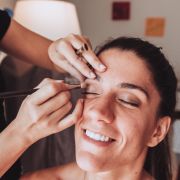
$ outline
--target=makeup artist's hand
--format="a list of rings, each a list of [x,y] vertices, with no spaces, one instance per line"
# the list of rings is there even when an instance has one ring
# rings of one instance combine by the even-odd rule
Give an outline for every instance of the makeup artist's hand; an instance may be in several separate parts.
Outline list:
[[[81,83],[86,78],[95,78],[95,74],[93,72],[88,66],[87,64],[91,65],[96,70],[101,72],[105,71],[106,68],[100,61],[92,50],[90,42],[87,38],[79,35],[70,34],[70,35],[64,38],[62,38],[56,41],[51,44],[48,51],[50,59],[51,59],[54,64],[78,79]],[[78,50],[82,49],[81,50],[81,51]]]
[[[51,134],[59,132],[73,125],[78,119],[81,115],[83,107],[82,100],[78,101],[77,105],[72,114],[69,115],[64,118],[64,117],[70,110],[72,106],[70,99],[70,94],[69,90],[72,89],[72,85],[65,84],[63,81],[58,81],[50,79],[46,79],[38,86],[39,90],[34,93],[26,98],[23,102],[21,106],[17,116],[15,120],[19,126],[19,130],[24,131],[24,135],[27,135],[28,139],[32,143],[42,138]]]

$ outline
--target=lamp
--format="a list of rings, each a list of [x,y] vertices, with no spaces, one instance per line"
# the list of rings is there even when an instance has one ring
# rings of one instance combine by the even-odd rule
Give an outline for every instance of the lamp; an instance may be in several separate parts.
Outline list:
[[[77,14],[76,9],[74,4],[67,2],[55,0],[20,0],[15,4],[14,15],[14,19],[24,26],[33,31],[52,40],[55,40],[59,38],[64,37],[71,33],[80,34],[80,28]]]
[[[13,18],[18,22],[27,28],[53,41],[57,39],[62,38],[66,36],[71,33],[77,34],[81,33],[77,14],[75,5],[71,3],[58,0],[18,0],[15,5],[14,10],[14,14]],[[17,71],[16,72],[17,75],[20,76],[24,75],[32,66],[31,64],[26,63],[22,61],[14,61],[14,64]]]

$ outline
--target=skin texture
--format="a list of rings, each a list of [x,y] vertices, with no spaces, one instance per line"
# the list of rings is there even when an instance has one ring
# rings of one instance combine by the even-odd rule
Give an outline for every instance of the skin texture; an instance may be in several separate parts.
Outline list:
[[[119,49],[110,49],[100,54],[99,58],[107,67],[106,71],[102,73],[96,72],[97,78],[93,80],[88,78],[86,81],[86,86],[87,88],[85,98],[83,113],[80,119],[77,121],[75,130],[76,152],[76,163],[70,164],[63,167],[58,167],[49,170],[45,170],[28,175],[23,178],[28,179],[39,179],[49,172],[52,174],[52,179],[73,179],[74,176],[78,179],[99,180],[147,180],[154,179],[148,173],[143,170],[143,166],[147,151],[148,148],[155,146],[164,138],[168,131],[170,123],[170,117],[157,117],[157,112],[160,101],[160,96],[153,83],[150,72],[147,68],[143,61],[132,52],[117,50]],[[89,130],[96,133],[109,137],[114,140],[107,143],[105,142],[99,142],[87,137],[83,130]]]
[[[84,106],[84,110],[82,118],[76,125],[76,159],[79,166],[83,169],[90,172],[89,176],[93,177],[94,172],[99,177],[110,179],[114,177],[127,177],[135,179],[141,178],[143,174],[142,172],[144,160],[149,146],[154,146],[159,143],[160,139],[164,137],[169,127],[169,118],[157,119],[156,114],[160,100],[160,97],[155,87],[151,78],[151,74],[145,65],[143,61],[132,52],[122,51],[115,49],[111,49],[102,53],[99,57],[108,68],[106,72],[102,73],[97,73],[98,78],[95,80],[86,80],[88,94],[86,96],[86,100]],[[96,133],[107,136],[113,139],[114,141],[105,146],[89,139],[84,133],[83,129],[87,129]],[[156,122],[163,122],[163,127]],[[134,84],[129,86],[126,84]]]

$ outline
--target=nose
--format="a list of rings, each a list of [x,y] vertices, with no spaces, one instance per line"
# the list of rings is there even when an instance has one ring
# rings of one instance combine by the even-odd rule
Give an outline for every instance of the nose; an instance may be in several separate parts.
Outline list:
[[[93,120],[100,121],[107,123],[112,123],[114,119],[114,111],[113,100],[111,98],[105,97],[101,97],[97,99],[90,105],[90,106],[87,113],[87,116],[89,116],[89,118]]]

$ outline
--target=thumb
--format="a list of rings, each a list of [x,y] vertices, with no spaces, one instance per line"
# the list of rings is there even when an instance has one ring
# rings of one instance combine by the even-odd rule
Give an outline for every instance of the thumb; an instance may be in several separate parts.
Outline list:
[[[81,117],[83,113],[84,105],[84,99],[79,99],[77,103],[75,108],[72,113],[74,123],[76,123]]]
[[[82,115],[83,110],[83,106],[84,102],[83,104],[83,99],[79,99],[77,103],[75,108],[71,114],[67,116],[62,120],[58,123],[59,128],[62,130],[67,128],[73,125],[79,120]]]

